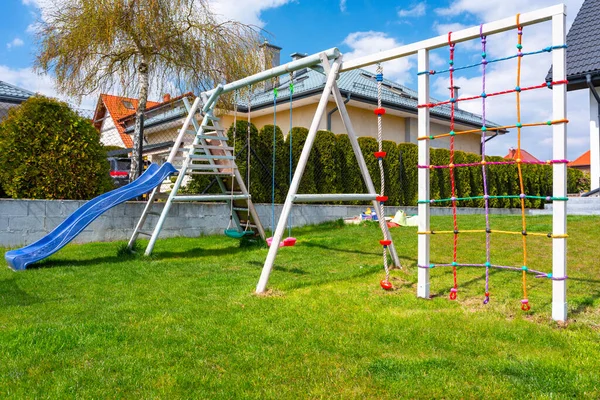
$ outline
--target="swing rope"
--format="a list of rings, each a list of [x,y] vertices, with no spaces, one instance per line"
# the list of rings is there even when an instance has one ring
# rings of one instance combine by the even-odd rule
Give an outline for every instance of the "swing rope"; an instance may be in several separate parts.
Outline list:
[[[247,190],[248,194],[251,193],[250,187],[251,187],[251,129],[251,97],[252,87],[250,84],[248,87],[248,104],[247,109],[248,113],[247,124],[247,139],[246,143],[247,147],[246,173],[246,181]],[[246,220],[246,225],[244,231],[248,231],[250,216],[248,213]]]
[[[382,65],[378,63],[376,72],[377,90],[377,107],[374,112],[377,116],[377,126],[378,130],[377,134],[378,152],[374,154],[378,160],[381,186],[380,195],[376,198],[379,203],[380,213],[379,223],[385,239],[380,241],[380,243],[383,247],[383,263],[385,274],[385,280],[380,282],[382,288],[388,290],[392,289],[392,285],[389,281],[390,275],[388,263],[388,258],[387,254],[389,245],[391,245],[391,240],[388,236],[388,232],[385,225],[386,223],[384,215],[384,204],[387,199],[385,195],[385,178],[383,160],[387,154],[383,151],[382,136],[383,129],[382,124],[382,117],[385,113],[385,109],[382,106],[382,94],[383,70]]]
[[[271,221],[272,235],[275,231],[275,184],[276,162],[276,127],[277,129],[276,120],[276,106],[277,102],[278,90],[274,84],[273,92],[274,96],[273,103],[273,132],[272,155],[272,189],[271,198],[272,202],[271,207]]]
[[[236,141],[237,131],[237,107],[238,93],[237,89],[234,93],[234,110],[233,133],[233,151],[235,152]],[[231,183],[231,189],[230,196],[231,194],[230,203],[230,210],[229,223],[226,231],[230,229],[232,225],[233,221],[233,205],[234,201],[233,200],[234,186],[235,178],[234,171],[232,168]]]

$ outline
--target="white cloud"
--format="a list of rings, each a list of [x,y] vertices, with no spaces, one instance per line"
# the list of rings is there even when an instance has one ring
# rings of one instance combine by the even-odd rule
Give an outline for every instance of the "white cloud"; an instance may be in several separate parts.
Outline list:
[[[260,27],[264,27],[265,23],[261,18],[261,13],[266,10],[276,8],[297,0],[209,0],[209,3],[215,13],[225,19],[235,20],[244,23],[254,25]],[[67,0],[22,0],[23,4],[38,8],[40,10],[42,19],[46,18],[48,9]]]
[[[15,47],[19,47],[24,45],[24,41],[21,39],[17,37],[10,42],[6,44],[7,49],[10,49]]]
[[[210,0],[209,2],[216,13],[227,19],[235,20],[243,23],[255,25],[262,28],[266,23],[261,18],[261,13],[266,10],[280,7],[284,5],[296,1],[294,0]]]
[[[340,0],[340,1],[339,5],[340,9],[341,12],[345,12],[347,11],[347,7],[346,5],[347,1],[345,0]]]
[[[371,54],[378,51],[383,51],[401,46],[403,43],[399,42],[395,39],[388,36],[383,32],[369,31],[367,32],[355,32],[348,35],[345,39],[343,43],[351,48],[351,51],[344,53],[344,60],[349,60]],[[409,57],[383,63],[384,73],[387,79],[394,80],[402,84],[405,84],[412,81],[412,77],[408,72],[414,65],[413,57]],[[372,66],[365,69],[374,71],[376,67]]]
[[[407,17],[417,17],[424,16],[426,12],[426,6],[425,2],[420,2],[415,5],[411,8],[407,9],[402,9],[398,11],[398,16],[402,18]]]

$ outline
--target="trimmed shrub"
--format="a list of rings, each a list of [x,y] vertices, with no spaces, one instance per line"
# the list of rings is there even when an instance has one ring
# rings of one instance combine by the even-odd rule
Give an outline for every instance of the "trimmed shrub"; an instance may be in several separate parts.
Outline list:
[[[408,206],[416,206],[418,199],[418,175],[417,171],[418,159],[418,147],[416,144],[408,143],[399,143],[398,148],[400,155],[400,186],[404,197],[402,204]]]
[[[340,172],[336,157],[334,156],[336,148],[336,136],[332,132],[325,130],[319,130],[316,134],[313,150],[315,158],[314,174],[317,193],[327,194],[328,193],[341,193],[341,189],[338,185]]]
[[[7,117],[0,125],[0,181],[5,192],[13,198],[52,199],[90,199],[114,188],[109,174],[110,169],[105,148],[100,142],[98,132],[89,121],[75,113],[66,103],[40,96],[33,96],[18,107],[11,108]]]
[[[275,202],[280,203],[284,202],[289,186],[289,145],[286,145],[282,132],[279,127],[275,127],[275,171],[274,175],[275,181]],[[274,125],[267,125],[260,129],[257,150],[259,157],[266,165],[269,169],[269,174],[263,174],[262,190],[266,193],[264,193],[265,198],[262,202],[272,203],[272,198],[273,158],[273,147]]]
[[[294,174],[308,133],[308,129],[301,127],[293,127],[288,135],[286,139],[286,146],[289,150],[290,139],[292,142],[292,150],[293,172]],[[312,150],[304,171],[303,176],[298,189],[298,194],[313,194],[317,192],[314,175],[314,168],[316,160],[314,149]],[[288,159],[286,163],[290,163]]]
[[[388,196],[388,201],[385,205],[393,206],[397,206],[401,204],[402,195],[400,181],[400,155],[397,144],[395,142],[384,140],[382,144],[383,151],[387,152],[387,155],[383,162],[384,166],[385,182],[385,195]],[[380,188],[376,187],[376,191],[379,192]]]
[[[381,181],[380,176],[380,172],[378,162],[373,153],[378,151],[378,144],[376,139],[371,137],[359,137],[358,142],[365,161],[370,175],[376,191],[378,193],[380,190]],[[361,175],[360,177],[361,185],[361,189],[360,193],[367,193],[366,185],[365,185]],[[353,153],[350,155],[353,156]]]

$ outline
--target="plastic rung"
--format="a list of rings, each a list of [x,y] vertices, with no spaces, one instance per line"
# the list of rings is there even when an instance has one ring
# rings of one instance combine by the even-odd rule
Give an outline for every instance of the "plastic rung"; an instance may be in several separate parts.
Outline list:
[[[211,145],[207,145],[198,144],[191,146],[195,149],[213,149],[217,150],[230,151],[234,150],[234,148],[229,146]]]
[[[225,130],[225,129],[214,127],[216,126],[206,125],[201,125],[201,128],[205,131],[213,131],[224,132]]]
[[[219,170],[226,169],[237,169],[237,165],[226,164],[228,165],[214,164],[190,164],[192,165],[188,165],[188,169],[197,170],[206,170],[215,169]]]
[[[380,240],[380,244],[383,246],[387,246],[391,245],[392,241],[390,240]]]
[[[380,159],[378,158],[382,158],[382,159],[386,157],[387,153],[383,151],[379,152],[380,151],[372,153],[374,154],[375,158]]]
[[[209,115],[206,115],[206,118],[209,120],[216,121],[220,121],[220,118],[218,117],[213,116]]]
[[[152,233],[147,232],[143,231],[138,231],[138,234],[141,234],[147,236],[152,236]]]
[[[146,214],[149,215],[159,216],[162,214],[159,212],[151,211]]]
[[[379,202],[386,202],[388,200],[388,196],[377,196],[376,199]]]
[[[381,116],[385,114],[385,112],[386,112],[384,108],[376,108],[374,111],[375,114],[379,116],[381,115]]]
[[[233,207],[234,212],[235,211],[242,212],[246,212],[250,209],[247,208],[239,207]]]

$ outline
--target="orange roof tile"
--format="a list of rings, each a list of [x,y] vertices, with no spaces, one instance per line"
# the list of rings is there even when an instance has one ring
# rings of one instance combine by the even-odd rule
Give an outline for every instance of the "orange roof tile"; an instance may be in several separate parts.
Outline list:
[[[131,148],[134,145],[130,135],[125,133],[125,129],[119,122],[120,119],[135,114],[135,110],[138,105],[138,100],[136,99],[106,94],[101,94],[94,119],[96,122],[105,116],[106,111],[108,111],[114,123],[116,128],[119,133],[124,144],[127,148]],[[146,107],[153,107],[161,103],[152,101],[147,101]],[[98,123],[95,127],[99,128]]]
[[[590,166],[591,164],[591,151],[587,151],[580,156],[576,159],[567,164],[569,168],[570,167],[585,166]]]
[[[521,161],[539,162],[540,160],[528,152],[523,149],[521,149]],[[504,159],[516,159],[517,157],[517,149],[511,148],[510,147],[509,152],[505,157],[504,155]]]

